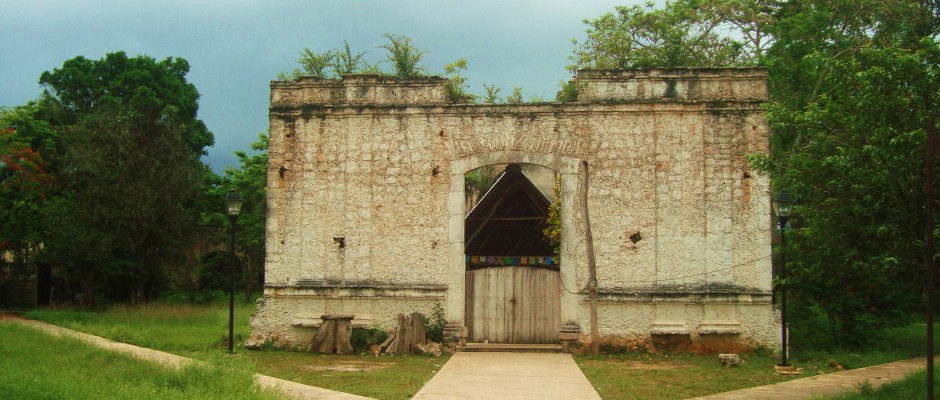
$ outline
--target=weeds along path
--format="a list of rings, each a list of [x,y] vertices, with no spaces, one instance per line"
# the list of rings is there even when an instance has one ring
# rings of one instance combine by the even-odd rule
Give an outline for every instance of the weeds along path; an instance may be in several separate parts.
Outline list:
[[[176,368],[190,364],[204,364],[203,362],[164,352],[140,347],[124,343],[115,342],[111,340],[38,321],[27,319],[11,313],[0,313],[0,323],[16,323],[61,336],[70,336],[93,344],[103,349],[127,354],[136,358],[158,363],[165,366]],[[266,388],[275,388],[291,398],[302,399],[348,400],[369,400],[369,398],[307,385],[255,373],[255,378],[259,385]]]

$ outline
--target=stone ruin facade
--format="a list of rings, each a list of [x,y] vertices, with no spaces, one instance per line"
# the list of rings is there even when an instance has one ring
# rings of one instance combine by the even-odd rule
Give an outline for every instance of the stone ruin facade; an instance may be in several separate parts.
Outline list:
[[[304,78],[271,84],[265,290],[251,323],[253,344],[271,342],[283,346],[306,346],[325,314],[354,314],[353,326],[390,328],[398,313],[420,312],[428,316],[435,306],[444,308],[447,337],[457,345],[466,340],[465,302],[465,173],[483,166],[514,163],[542,165],[560,176],[561,227],[559,313],[558,340],[590,341],[588,242],[579,192],[588,184],[587,201],[596,259],[598,333],[602,344],[631,347],[663,347],[708,351],[779,345],[780,322],[772,305],[770,188],[768,177],[748,168],[747,154],[767,154],[769,129],[760,108],[767,98],[766,71],[758,68],[678,69],[579,71],[573,81],[578,90],[577,102],[563,103],[505,104],[452,104],[447,97],[446,80],[434,77],[405,80],[369,75],[352,75],[337,79]]]

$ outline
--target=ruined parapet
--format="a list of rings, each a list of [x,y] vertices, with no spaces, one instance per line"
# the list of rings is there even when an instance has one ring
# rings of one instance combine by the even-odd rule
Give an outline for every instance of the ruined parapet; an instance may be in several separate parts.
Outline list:
[[[446,91],[448,79],[437,77],[419,77],[404,79],[367,74],[344,75],[341,79],[326,79],[307,76],[290,81],[275,81],[271,83],[271,108],[280,106],[319,105],[432,105],[449,103]]]
[[[666,69],[602,70],[579,70],[574,81],[578,86],[578,101],[589,103],[647,101],[689,101],[722,100],[766,101],[768,96],[766,87],[767,73],[765,68],[670,68]]]

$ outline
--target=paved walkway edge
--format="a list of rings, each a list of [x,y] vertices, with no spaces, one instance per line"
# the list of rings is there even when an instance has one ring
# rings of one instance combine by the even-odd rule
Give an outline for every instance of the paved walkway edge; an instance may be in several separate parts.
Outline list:
[[[773,399],[794,400],[837,395],[857,391],[860,386],[867,382],[874,388],[890,382],[900,380],[926,367],[926,358],[915,358],[861,368],[802,378],[774,384],[743,389],[694,398],[699,400]]]
[[[17,323],[35,328],[56,335],[73,337],[93,344],[103,349],[123,353],[139,359],[157,363],[171,367],[177,367],[192,363],[202,363],[199,361],[165,352],[112,341],[108,339],[34,320],[18,318],[7,318],[0,321]],[[255,373],[255,378],[259,385],[265,388],[275,389],[295,399],[351,400],[373,400],[369,398],[312,386]]]

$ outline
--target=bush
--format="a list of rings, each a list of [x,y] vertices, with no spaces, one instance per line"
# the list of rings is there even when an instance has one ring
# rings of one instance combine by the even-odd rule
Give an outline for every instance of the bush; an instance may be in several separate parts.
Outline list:
[[[430,317],[425,317],[423,322],[424,322],[426,334],[426,338],[437,343],[442,343],[443,339],[443,332],[446,324],[445,313],[443,307],[440,303],[436,303],[432,310]]]
[[[356,352],[365,352],[373,345],[379,344],[388,338],[388,333],[377,327],[370,328],[352,328],[351,344]]]

